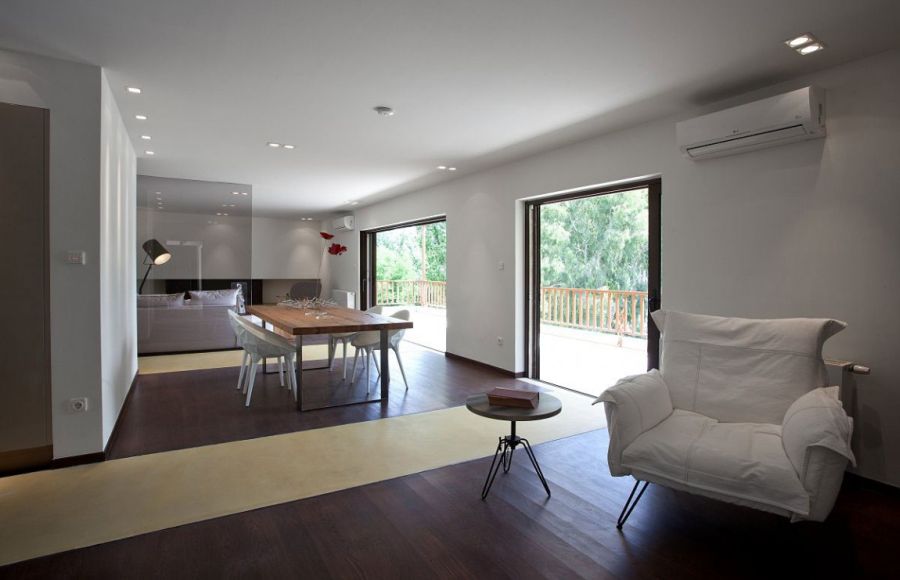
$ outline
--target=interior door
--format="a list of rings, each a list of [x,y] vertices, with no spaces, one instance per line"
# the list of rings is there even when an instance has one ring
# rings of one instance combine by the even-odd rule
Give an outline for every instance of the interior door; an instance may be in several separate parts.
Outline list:
[[[48,138],[49,110],[0,103],[0,213],[0,261],[8,275],[0,286],[0,304],[4,305],[4,322],[0,331],[0,389],[3,401],[0,411],[0,474],[48,463],[52,458],[50,381],[48,238]]]

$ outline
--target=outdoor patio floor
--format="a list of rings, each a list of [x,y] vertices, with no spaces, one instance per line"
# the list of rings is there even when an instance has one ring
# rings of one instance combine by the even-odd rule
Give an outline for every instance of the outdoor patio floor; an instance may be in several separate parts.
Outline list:
[[[642,338],[624,337],[621,347],[617,345],[617,335],[542,324],[540,336],[541,358],[541,380],[557,385],[593,395],[598,395],[622,377],[645,372],[647,365],[647,340]],[[443,352],[446,348],[446,309],[407,305],[403,306],[385,306],[387,315],[401,309],[410,309],[414,328],[406,332],[404,340]]]

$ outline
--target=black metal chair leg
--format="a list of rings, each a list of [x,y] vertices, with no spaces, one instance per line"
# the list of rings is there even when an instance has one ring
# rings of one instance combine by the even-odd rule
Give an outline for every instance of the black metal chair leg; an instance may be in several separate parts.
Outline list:
[[[504,461],[503,458],[503,454],[505,454],[505,439],[501,437],[496,451],[484,485],[482,490],[481,499],[485,500],[491,488],[496,475]]]
[[[527,439],[521,438],[520,440],[524,445],[527,454],[536,472],[539,477],[549,498],[552,495],[548,484],[537,461],[530,444]]]
[[[635,499],[634,496],[638,486],[642,483],[640,480],[636,480],[636,482],[617,521],[617,529],[621,530],[624,524],[641,498],[648,486],[650,482],[642,482],[645,483]],[[632,497],[635,500],[632,502]]]

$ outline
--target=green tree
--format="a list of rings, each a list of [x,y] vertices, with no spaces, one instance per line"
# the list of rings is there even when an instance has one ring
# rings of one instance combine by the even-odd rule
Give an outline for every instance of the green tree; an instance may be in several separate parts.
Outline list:
[[[441,222],[422,226],[414,226],[381,232],[376,235],[376,275],[378,280],[420,280],[422,275],[423,235],[425,244],[425,279],[431,281],[446,281],[446,222]]]
[[[647,266],[649,254],[648,231],[648,191],[642,190],[577,199],[541,206],[541,281],[543,286],[647,291],[648,282]]]

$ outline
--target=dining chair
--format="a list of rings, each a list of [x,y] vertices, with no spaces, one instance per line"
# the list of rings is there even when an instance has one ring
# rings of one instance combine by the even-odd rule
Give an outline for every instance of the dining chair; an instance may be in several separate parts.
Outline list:
[[[347,360],[347,344],[359,333],[353,332],[347,333],[339,333],[330,335],[329,346],[329,370],[333,367],[338,342],[342,343],[342,380],[346,380]],[[373,306],[365,311],[368,312],[381,315],[383,311],[383,306]]]
[[[380,370],[374,352],[380,350],[380,331],[365,331],[357,334],[351,341],[351,345],[355,347],[354,362],[351,373],[352,381],[356,381],[356,367],[360,352],[364,352],[366,368],[367,384],[369,380],[369,360],[372,359],[380,376]],[[388,331],[388,346],[394,353],[397,359],[401,373],[406,388],[408,391],[408,383],[399,350],[399,345],[405,333],[405,329]],[[401,310],[391,314],[391,317],[403,320],[410,321],[410,310]]]
[[[245,353],[243,357],[244,361],[239,377],[238,387],[246,396],[245,406],[249,406],[251,399],[258,367],[264,358],[278,358],[281,385],[285,386],[285,374],[287,378],[287,387],[291,389],[295,401],[297,397],[297,387],[294,371],[296,352],[294,344],[275,333],[262,328],[253,324],[234,313],[230,312],[230,319],[238,328],[236,334]],[[249,367],[245,364],[249,357]]]

